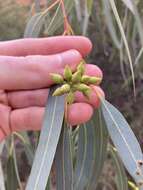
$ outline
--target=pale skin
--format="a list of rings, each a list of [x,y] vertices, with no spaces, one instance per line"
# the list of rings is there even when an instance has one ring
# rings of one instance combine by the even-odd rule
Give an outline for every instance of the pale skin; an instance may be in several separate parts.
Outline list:
[[[28,39],[16,40],[4,42],[0,42],[0,112],[0,142],[14,131],[35,130],[40,130],[41,128],[46,102],[47,102],[49,89],[53,83],[50,76],[50,73],[56,73],[63,74],[64,66],[69,65],[74,72],[81,59],[90,53],[92,48],[92,44],[88,38],[77,36],[66,36],[68,37],[59,36],[57,37],[53,37],[38,39]],[[104,93],[99,86],[93,86],[93,88],[90,99],[88,101],[79,91],[75,95],[75,101],[72,105],[68,106],[67,122],[68,122],[72,125],[80,124],[88,121],[92,116],[94,109],[97,109],[100,103],[97,94],[104,96]],[[102,72],[96,65],[86,64],[86,74],[102,78]]]

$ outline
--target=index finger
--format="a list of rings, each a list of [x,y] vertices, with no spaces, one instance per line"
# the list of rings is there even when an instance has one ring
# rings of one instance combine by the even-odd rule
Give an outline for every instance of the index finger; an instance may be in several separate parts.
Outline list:
[[[3,42],[0,42],[0,55],[14,56],[18,56],[37,55],[49,55],[59,53],[72,49],[79,51],[82,56],[86,56],[91,51],[92,47],[91,41],[87,38],[82,36],[55,36],[57,37],[39,38],[31,38],[21,39]]]

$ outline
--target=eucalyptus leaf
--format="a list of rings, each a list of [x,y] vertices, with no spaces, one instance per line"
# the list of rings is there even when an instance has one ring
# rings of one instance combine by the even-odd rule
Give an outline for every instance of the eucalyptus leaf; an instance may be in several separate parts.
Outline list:
[[[135,180],[138,183],[142,182],[143,178],[143,174],[142,173],[143,169],[140,167],[139,162],[143,160],[143,155],[139,144],[133,132],[125,119],[121,113],[112,105],[107,101],[103,99],[101,99],[102,103],[102,110],[110,136],[119,154],[122,161],[123,161],[124,165],[130,174]]]
[[[88,182],[87,176],[86,174],[86,170],[88,173],[91,168],[91,160],[90,158],[88,163],[88,158],[89,154],[88,156],[87,153],[88,149],[87,144],[93,146],[93,144],[89,144],[88,141],[92,138],[88,139],[87,134],[87,128],[85,124],[84,125],[80,126],[78,140],[78,144],[77,159],[75,168],[74,179],[74,188],[75,190],[79,190],[84,189]],[[93,134],[93,132],[92,130],[88,132],[92,132],[90,133]],[[86,167],[89,167],[88,170],[89,168],[88,172]],[[93,151],[90,152],[93,153]],[[89,165],[86,165],[87,164]]]
[[[0,158],[0,190],[5,190],[5,186],[4,177],[2,165],[1,160]],[[0,156],[4,147],[4,140],[1,144],[0,142]]]
[[[62,127],[62,125],[64,114],[64,103],[65,99],[64,96],[57,97],[53,97],[52,95],[55,89],[54,87],[50,92],[48,99],[48,103],[46,107],[45,116],[42,129],[41,131],[40,138],[34,161],[31,172],[26,189],[27,190],[37,190],[37,189],[41,190],[45,190],[48,179],[51,169],[54,158]]]
[[[79,131],[78,143],[77,160],[75,169],[74,182],[74,190],[78,190],[89,189],[91,190],[94,189],[98,182],[99,177],[101,173],[104,161],[106,157],[107,148],[107,144],[108,138],[107,131],[101,119],[101,111],[99,110],[95,112],[93,117],[90,121],[85,124],[81,125]]]
[[[88,28],[89,21],[90,13],[88,12],[88,8],[85,4],[84,13],[84,19],[82,25],[82,35],[86,35]]]
[[[106,24],[108,28],[109,33],[113,41],[113,42],[117,49],[120,49],[121,47],[121,41],[117,35],[116,29],[113,22],[113,17],[112,17],[110,5],[108,0],[102,0],[103,4],[103,9],[106,21]]]
[[[51,190],[51,180],[50,175],[47,183],[46,188],[45,190]]]
[[[134,91],[134,95],[136,94],[135,85],[135,80],[134,71],[132,59],[131,54],[128,43],[125,33],[124,28],[121,21],[116,5],[114,0],[109,0],[110,4],[111,7],[115,17],[115,19],[117,23],[119,30],[121,34],[122,39],[124,43],[125,48],[129,62],[130,69],[132,78],[133,89]]]
[[[39,13],[35,14],[34,16],[32,16],[27,25],[24,33],[24,37],[26,38],[33,37],[33,38],[39,36],[42,28],[44,24],[45,20],[45,14]]]
[[[134,8],[132,1],[133,0],[122,0],[122,1],[129,9],[133,14],[135,13]]]
[[[91,177],[88,183],[88,189],[91,190],[93,189],[94,190],[98,183],[104,164],[104,160],[105,162],[107,154],[108,140],[109,138],[105,121],[104,120],[101,110],[101,108],[99,108],[99,109],[95,111],[92,119],[94,124],[93,124],[92,128],[93,127],[95,131],[94,144],[95,148],[94,149],[94,164],[91,173]],[[90,127],[89,125],[88,127]]]
[[[123,2],[129,10],[133,13],[135,21],[136,21],[137,29],[138,27],[138,33],[139,33],[142,46],[143,48],[143,34],[142,36],[143,32],[143,27],[141,19],[141,16],[139,12],[137,4],[139,3],[139,1],[129,0],[122,0]]]
[[[47,14],[46,21],[46,22],[50,23],[48,24],[46,29],[45,30],[45,34],[49,35],[53,35],[54,33],[55,32],[56,32],[63,23],[63,14],[60,8],[60,5],[59,5],[56,10],[54,15],[51,17],[48,15]],[[72,10],[74,6],[74,1],[72,0],[73,1],[69,0],[64,0],[64,3],[67,16]]]
[[[23,143],[25,150],[26,155],[28,160],[28,162],[30,165],[31,166],[33,162],[34,158],[34,148],[33,148],[28,135],[27,132],[21,132],[20,135],[21,135],[23,139]]]
[[[12,155],[10,155],[8,159],[6,167],[7,169],[7,173],[6,188],[8,190],[16,190],[18,187],[18,182],[15,169],[14,160]]]
[[[86,0],[86,5],[88,10],[89,16],[91,14],[93,5],[93,0]]]
[[[13,151],[12,154],[13,158],[14,166],[16,176],[19,188],[22,189],[22,186],[20,177],[18,169],[18,165],[17,160],[15,146],[14,141],[14,137],[12,134]]]
[[[4,183],[5,185],[4,180],[4,176],[2,167],[1,160],[0,161],[0,190],[5,190],[5,186]]]
[[[109,148],[109,154],[111,157],[113,161],[113,164],[115,168],[116,175],[116,179],[115,179],[117,186],[117,190],[128,190],[128,179],[124,168],[120,159],[116,150],[113,146],[110,145]]]
[[[56,154],[55,158],[55,162],[56,180],[56,184],[57,190],[74,190],[73,187],[73,166],[72,159],[73,161],[72,153],[71,142],[71,138],[69,126],[65,123],[64,124],[63,128],[58,145]]]

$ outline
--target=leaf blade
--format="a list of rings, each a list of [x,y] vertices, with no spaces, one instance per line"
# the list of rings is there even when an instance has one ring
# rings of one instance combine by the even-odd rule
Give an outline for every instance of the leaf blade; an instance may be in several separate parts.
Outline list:
[[[7,175],[6,188],[7,190],[16,189],[18,188],[18,181],[16,175],[15,167],[14,164],[14,160],[12,155],[9,155],[9,156],[6,167],[7,167]]]
[[[94,113],[94,114],[93,118],[88,122],[87,123],[82,125],[79,130],[79,137],[77,157],[77,162],[75,170],[74,179],[74,189],[79,190],[86,189],[90,189],[90,190],[94,189],[97,184],[100,173],[102,169],[103,163],[105,159],[106,155],[108,137],[106,128],[102,125],[100,125],[99,122],[100,121],[99,116],[100,110],[99,110]],[[99,126],[94,126],[99,124],[101,128],[98,128]],[[100,165],[98,162],[100,159]],[[98,121],[96,120],[98,117]]]
[[[117,177],[116,182],[118,190],[128,190],[128,181],[127,176],[125,172],[125,170],[118,155],[116,150],[115,149],[115,148],[110,145],[109,148],[109,153],[111,156],[113,161],[114,167],[115,165],[116,173]]]
[[[143,175],[137,175],[136,171],[137,172],[139,170],[138,163],[139,160],[143,160],[143,157],[141,149],[139,144],[134,134],[130,128],[128,124],[121,113],[112,105],[107,101],[102,99],[101,98],[102,104],[102,111],[107,125],[108,131],[113,142],[126,168],[130,174],[135,180],[137,183],[143,179]]]
[[[55,154],[59,138],[61,132],[63,119],[64,113],[64,96],[57,97],[53,97],[52,94],[55,89],[54,87],[51,91],[50,89],[50,94],[48,98],[48,104],[46,107],[45,118],[43,123],[43,127],[41,133],[38,147],[36,153],[30,176],[28,182],[26,189],[27,190],[34,190],[38,189],[43,190],[45,189],[50,172],[53,161]]]
[[[134,14],[135,14],[134,7],[131,0],[122,0],[122,1],[130,11]]]
[[[88,189],[92,190],[92,189],[94,190],[98,183],[99,178],[101,174],[103,168],[104,162],[106,158],[107,153],[108,141],[109,138],[106,126],[106,124],[103,117],[101,110],[101,108],[99,108],[99,109],[95,111],[93,118],[94,122],[95,134],[96,135],[95,140],[95,149],[94,153],[95,155],[93,167],[91,177],[89,182]]]
[[[129,62],[132,79],[132,80],[134,95],[136,95],[135,84],[135,80],[134,71],[133,64],[130,51],[126,37],[124,29],[122,25],[121,20],[118,13],[115,2],[114,0],[109,0],[112,10],[115,16],[116,21],[121,34],[121,36],[123,40],[125,47]]]
[[[68,189],[69,190],[73,190],[73,167],[72,158],[71,141],[70,137],[71,138],[69,130],[69,125],[68,127],[65,123],[63,127],[63,128],[58,145],[56,154],[55,159],[56,178],[56,182],[57,190],[64,190]]]
[[[1,190],[5,190],[4,176],[2,167],[1,158],[0,161],[0,188]],[[1,143],[0,144],[0,156],[4,147],[4,142],[3,142]]]
[[[37,38],[35,37],[39,36],[41,30],[45,20],[45,15],[41,13],[38,13],[36,14],[30,18],[30,19],[26,27],[24,34],[24,38],[28,38],[30,37]]]

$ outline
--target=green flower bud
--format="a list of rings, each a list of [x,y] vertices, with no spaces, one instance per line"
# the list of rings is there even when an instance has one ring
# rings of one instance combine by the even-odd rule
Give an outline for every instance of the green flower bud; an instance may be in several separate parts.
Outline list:
[[[75,83],[79,83],[81,80],[81,72],[78,71],[76,72],[72,75],[72,82]]]
[[[70,91],[70,85],[69,84],[65,84],[60,87],[62,92],[65,93],[71,92]]]
[[[85,71],[85,67],[82,61],[78,66],[77,68],[77,72],[78,70],[81,74],[82,75],[83,75]]]
[[[86,75],[83,75],[81,79],[81,82],[84,83],[88,84],[90,80],[90,77]]]
[[[72,73],[71,69],[67,64],[64,70],[64,78],[68,81],[70,81],[72,78]]]
[[[96,84],[97,85],[101,83],[102,79],[98,77],[90,77],[89,82],[91,84]]]
[[[69,92],[67,95],[66,100],[68,104],[72,104],[74,101],[74,93],[73,92]]]
[[[61,88],[62,87],[58,88],[54,91],[53,96],[60,96],[64,94]]]
[[[81,84],[74,85],[74,88],[79,91],[83,92],[87,92],[85,91],[90,90],[90,87],[85,84],[81,83]]]
[[[85,91],[84,90],[83,94],[85,97],[89,99],[90,98],[91,90],[92,89]]]
[[[81,64],[85,65],[86,63],[84,59],[83,58],[80,62],[80,64]]]
[[[50,75],[54,83],[55,81],[56,84],[60,84],[64,82],[63,77],[61,75],[52,73]]]
[[[66,93],[70,92],[70,85],[66,84],[63,85],[55,90],[53,94],[53,96],[60,96]]]

